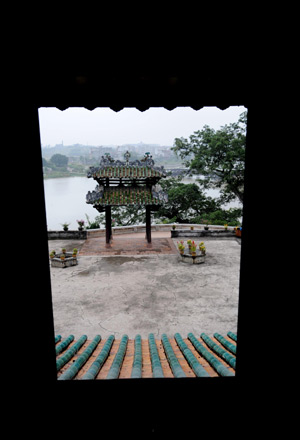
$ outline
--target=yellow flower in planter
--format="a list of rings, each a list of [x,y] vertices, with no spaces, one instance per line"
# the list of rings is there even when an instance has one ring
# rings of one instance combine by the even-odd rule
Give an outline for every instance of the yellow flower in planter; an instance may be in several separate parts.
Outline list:
[[[200,246],[199,247],[200,252],[201,250],[202,255],[205,255],[206,253],[206,249],[204,245]]]
[[[178,247],[179,251],[184,251],[185,247],[183,243],[183,241],[179,241],[181,242],[177,242]]]
[[[182,255],[184,255],[184,248],[185,250],[184,242],[182,241],[178,242],[177,241],[179,253]]]

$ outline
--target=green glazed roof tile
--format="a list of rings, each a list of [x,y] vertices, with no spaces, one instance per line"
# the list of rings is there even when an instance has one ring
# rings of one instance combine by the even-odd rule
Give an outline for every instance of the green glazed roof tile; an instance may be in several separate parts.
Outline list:
[[[159,204],[160,202],[158,198],[154,197],[150,189],[148,188],[117,187],[112,187],[108,188],[105,188],[102,196],[93,204],[100,205],[114,205],[119,206],[128,205],[132,205]]]

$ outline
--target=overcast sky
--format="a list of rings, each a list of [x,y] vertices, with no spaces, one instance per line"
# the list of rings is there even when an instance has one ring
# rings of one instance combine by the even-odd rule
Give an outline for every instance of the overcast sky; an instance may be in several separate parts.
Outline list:
[[[147,111],[141,112],[133,108],[126,108],[116,113],[108,108],[97,108],[91,111],[83,108],[70,108],[63,111],[53,108],[39,108],[39,114],[41,141],[42,146],[61,144],[67,145],[80,144],[93,146],[110,145],[135,144],[141,142],[148,144],[156,144],[173,146],[175,137],[183,137],[188,138],[194,131],[199,130],[206,124],[215,129],[232,122],[237,122],[240,114],[246,110],[243,106],[234,106],[222,111],[215,107],[206,107],[200,110],[196,111],[188,107],[179,107],[171,111],[161,108],[151,108]]]

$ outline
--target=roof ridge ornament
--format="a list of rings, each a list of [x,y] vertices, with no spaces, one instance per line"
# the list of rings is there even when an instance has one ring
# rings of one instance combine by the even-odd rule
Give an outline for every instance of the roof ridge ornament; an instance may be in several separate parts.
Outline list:
[[[141,159],[141,162],[144,162],[145,165],[151,167],[155,166],[154,165],[154,160],[152,158],[152,154],[151,156],[150,152],[146,152],[143,159]]]
[[[86,195],[86,203],[93,204],[103,197],[104,191],[104,186],[102,185],[97,185],[94,191],[88,191],[88,193]]]
[[[116,161],[111,157],[110,153],[104,153],[104,156],[101,156],[100,166],[104,166],[103,167],[111,165]]]
[[[129,164],[129,159],[131,156],[130,152],[127,150],[124,155],[124,157],[126,161],[126,165],[128,168]]]
[[[155,171],[160,173],[162,177],[166,177],[166,172],[163,165],[161,166],[155,166],[155,164],[151,154],[147,151],[144,156],[141,160],[134,160],[129,163],[129,159],[131,155],[128,149],[124,155],[125,161],[116,160],[111,157],[110,153],[105,153],[105,155],[101,157],[100,163],[98,167],[91,166],[87,174],[88,178],[92,177],[99,172],[108,168],[120,168],[124,167],[129,168],[135,167],[140,168],[146,168],[144,167],[150,168]]]

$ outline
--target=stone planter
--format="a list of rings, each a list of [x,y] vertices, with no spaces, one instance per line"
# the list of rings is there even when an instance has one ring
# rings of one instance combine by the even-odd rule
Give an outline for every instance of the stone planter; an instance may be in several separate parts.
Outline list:
[[[182,262],[190,264],[201,264],[205,262],[205,255],[204,255],[198,251],[196,251],[195,255],[192,255],[192,254],[188,252],[184,252],[183,254],[180,254],[180,258]]]
[[[199,255],[193,256],[188,254],[184,254],[180,256],[181,260],[182,261],[189,264],[201,264],[205,262],[205,256],[203,255]]]
[[[83,231],[77,230],[70,230],[68,231],[48,231],[48,240],[53,240],[57,239],[62,240],[68,239],[72,240],[76,239],[83,240],[87,239],[87,230],[81,230]]]
[[[63,253],[56,254],[55,257],[51,258],[51,267],[58,267],[63,268],[77,265],[78,263],[77,258],[75,257],[73,257],[72,253],[68,253],[68,252],[63,255],[65,255],[65,259],[61,260],[63,259],[60,258]]]
[[[174,238],[187,237],[191,239],[199,237],[206,237],[219,238],[217,239],[224,238],[231,238],[235,237],[236,234],[234,230],[207,230],[209,231],[201,230],[192,230],[194,231],[183,229],[177,229],[175,230],[171,230],[171,238]]]

